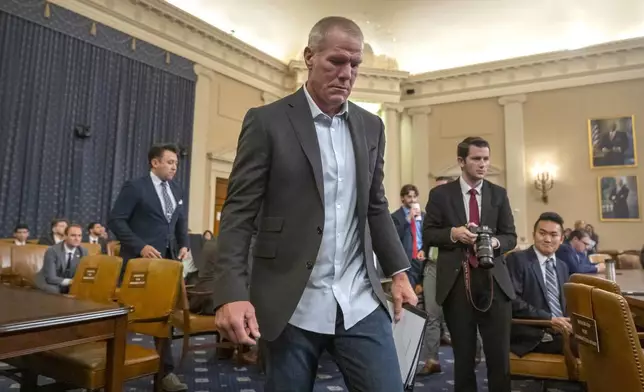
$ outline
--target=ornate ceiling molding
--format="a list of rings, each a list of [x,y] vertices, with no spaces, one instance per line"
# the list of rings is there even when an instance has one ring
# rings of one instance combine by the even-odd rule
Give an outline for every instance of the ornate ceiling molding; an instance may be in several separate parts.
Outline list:
[[[406,107],[421,106],[526,93],[594,84],[644,78],[644,37],[603,44],[572,51],[562,51],[518,58],[446,70],[414,75],[410,77],[402,84],[403,94],[401,101]]]
[[[49,0],[52,2],[99,22],[191,60],[224,75],[275,95],[283,97],[289,76],[287,65],[228,34],[161,0]]]
[[[351,99],[357,101],[388,103],[395,103],[400,102],[401,90],[401,83],[408,78],[409,72],[368,67],[368,63],[367,66],[361,66],[358,77],[352,91]],[[303,60],[295,60],[290,62],[289,69],[293,75],[292,84],[288,86],[291,92],[297,89],[307,80],[308,70]]]

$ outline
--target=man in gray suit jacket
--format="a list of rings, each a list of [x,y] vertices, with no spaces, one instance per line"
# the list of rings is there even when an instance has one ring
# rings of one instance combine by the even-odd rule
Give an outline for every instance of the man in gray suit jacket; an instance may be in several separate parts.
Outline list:
[[[306,84],[294,94],[266,106],[249,110],[244,120],[223,210],[218,243],[219,249],[213,285],[217,326],[224,336],[236,343],[253,345],[260,334],[265,347],[266,391],[312,391],[320,354],[326,349],[333,356],[351,390],[378,392],[401,392],[403,387],[393,340],[390,313],[373,260],[374,250],[385,275],[393,278],[392,291],[397,319],[404,301],[416,305],[417,299],[405,273],[410,266],[391,220],[382,182],[385,144],[384,127],[381,119],[348,101],[362,59],[364,35],[353,21],[339,17],[329,17],[321,20],[312,28],[303,58],[310,72]],[[252,252],[254,259],[249,293],[246,285],[247,255],[256,217],[258,233]]]
[[[67,294],[81,257],[87,256],[88,253],[86,249],[80,246],[82,239],[82,226],[75,224],[70,224],[65,231],[65,239],[61,242],[48,248],[45,254],[42,268],[35,278],[36,287],[44,291],[52,293],[60,293]]]

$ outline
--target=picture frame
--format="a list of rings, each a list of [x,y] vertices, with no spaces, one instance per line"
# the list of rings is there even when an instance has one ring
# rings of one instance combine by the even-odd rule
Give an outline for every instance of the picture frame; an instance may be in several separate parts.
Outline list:
[[[593,118],[588,120],[588,136],[590,160],[590,165],[592,169],[599,168],[620,168],[637,167],[637,156],[635,122],[635,117],[631,115],[629,116],[607,118]]]
[[[605,222],[617,222],[640,221],[641,217],[639,201],[639,196],[638,177],[634,175],[628,175],[626,176],[603,176],[598,178],[598,192],[600,221]]]

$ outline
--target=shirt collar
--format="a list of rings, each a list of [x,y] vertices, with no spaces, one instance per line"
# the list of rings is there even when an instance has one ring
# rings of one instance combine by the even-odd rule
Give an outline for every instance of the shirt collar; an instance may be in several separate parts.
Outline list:
[[[469,184],[464,180],[462,176],[459,176],[459,182],[461,190],[463,194],[467,195],[470,190],[470,189],[475,189],[478,193],[478,195],[481,195],[483,180],[479,181],[479,183],[473,188],[471,188]]]
[[[308,91],[306,84],[303,87],[304,92],[312,114],[312,118],[315,119],[321,115],[328,117],[330,117],[324,113],[314,101]],[[348,114],[348,101],[345,101],[342,106],[342,108],[336,116],[343,116]]]
[[[22,242],[16,239],[14,239],[14,244],[19,246],[23,246],[26,245],[26,242]]]
[[[94,237],[96,236],[89,235],[89,240],[92,241],[96,241],[98,242],[99,237]]]
[[[70,248],[65,242],[64,247],[66,255],[67,254],[71,253],[75,253],[76,248]]]
[[[552,258],[554,262],[555,266],[556,264],[556,258],[554,255],[550,257],[548,257],[542,254],[537,248],[533,246],[533,249],[537,256],[537,258],[541,266],[542,265],[543,266],[549,258]]]
[[[151,171],[150,172],[150,176],[155,187],[156,187],[160,186],[163,182],[162,180]]]

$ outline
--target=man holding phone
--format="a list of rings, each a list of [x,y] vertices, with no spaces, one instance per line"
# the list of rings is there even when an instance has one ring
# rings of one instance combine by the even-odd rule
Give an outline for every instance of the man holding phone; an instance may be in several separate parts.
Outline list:
[[[412,287],[415,288],[417,294],[416,286],[422,284],[422,274],[426,257],[423,250],[422,233],[424,214],[421,210],[418,201],[418,190],[416,186],[412,184],[408,184],[403,186],[400,193],[402,206],[391,215],[398,234],[404,249],[411,263],[411,268],[406,271]]]

